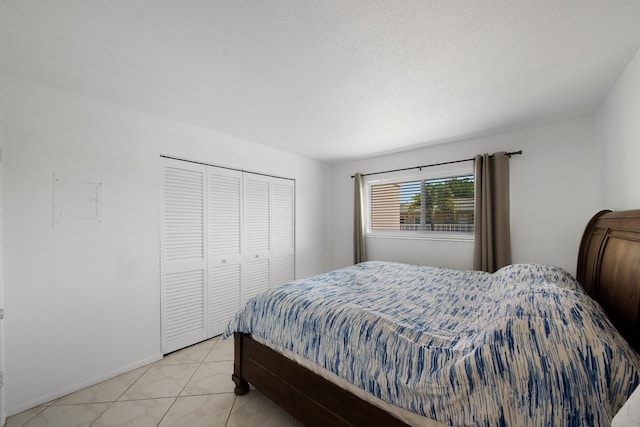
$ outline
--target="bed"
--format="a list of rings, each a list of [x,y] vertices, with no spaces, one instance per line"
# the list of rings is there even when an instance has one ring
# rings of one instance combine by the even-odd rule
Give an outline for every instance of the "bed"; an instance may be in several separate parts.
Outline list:
[[[238,396],[247,393],[251,384],[307,426],[568,425],[606,425],[640,382],[639,344],[640,278],[640,210],[619,212],[601,211],[588,222],[579,248],[577,280],[560,268],[533,264],[508,266],[493,274],[378,262],[364,263],[276,288],[249,301],[230,323],[225,334],[235,336],[234,380]]]

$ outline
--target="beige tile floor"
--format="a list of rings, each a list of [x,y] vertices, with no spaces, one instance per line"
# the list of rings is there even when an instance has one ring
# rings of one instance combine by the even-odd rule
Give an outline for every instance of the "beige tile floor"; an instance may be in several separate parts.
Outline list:
[[[139,427],[154,426],[165,427],[174,426],[197,427],[240,427],[254,426],[277,427],[283,426],[290,427],[302,426],[258,391],[252,390],[248,395],[237,397],[233,392],[234,384],[231,380],[233,365],[233,340],[214,338],[168,355],[158,362],[142,367],[8,418],[5,427],[113,427],[131,426]]]

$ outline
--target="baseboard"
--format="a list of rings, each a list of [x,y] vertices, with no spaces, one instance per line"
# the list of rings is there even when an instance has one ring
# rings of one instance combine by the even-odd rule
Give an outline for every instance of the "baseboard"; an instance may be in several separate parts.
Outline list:
[[[63,388],[55,392],[43,395],[12,408],[7,408],[7,417],[17,414],[37,406],[42,405],[56,399],[85,388],[117,376],[159,360],[163,358],[163,354],[160,353],[124,366],[104,375],[79,383]]]

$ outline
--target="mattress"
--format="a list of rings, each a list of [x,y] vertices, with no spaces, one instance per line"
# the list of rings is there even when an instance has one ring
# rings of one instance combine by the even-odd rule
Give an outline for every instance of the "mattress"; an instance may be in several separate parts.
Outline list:
[[[493,274],[382,262],[368,262],[272,289],[250,300],[230,323],[225,333],[242,332],[261,337],[272,345],[328,371],[366,393],[408,412],[449,425],[607,425],[639,382],[639,358],[616,331],[596,303],[584,293],[574,278],[562,269],[532,264],[508,266]]]

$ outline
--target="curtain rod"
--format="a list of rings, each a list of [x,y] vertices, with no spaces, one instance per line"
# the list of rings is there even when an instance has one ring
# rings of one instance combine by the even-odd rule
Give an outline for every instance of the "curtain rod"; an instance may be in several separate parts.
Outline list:
[[[459,163],[470,161],[474,161],[476,158],[465,159],[445,162],[419,166],[390,170],[361,174],[362,177],[367,176],[395,172],[404,171],[414,169],[419,169],[444,165]],[[504,155],[510,158],[514,155],[520,155],[524,153],[521,149],[517,151],[504,153],[506,154]],[[355,178],[355,175],[352,175],[351,178]]]

